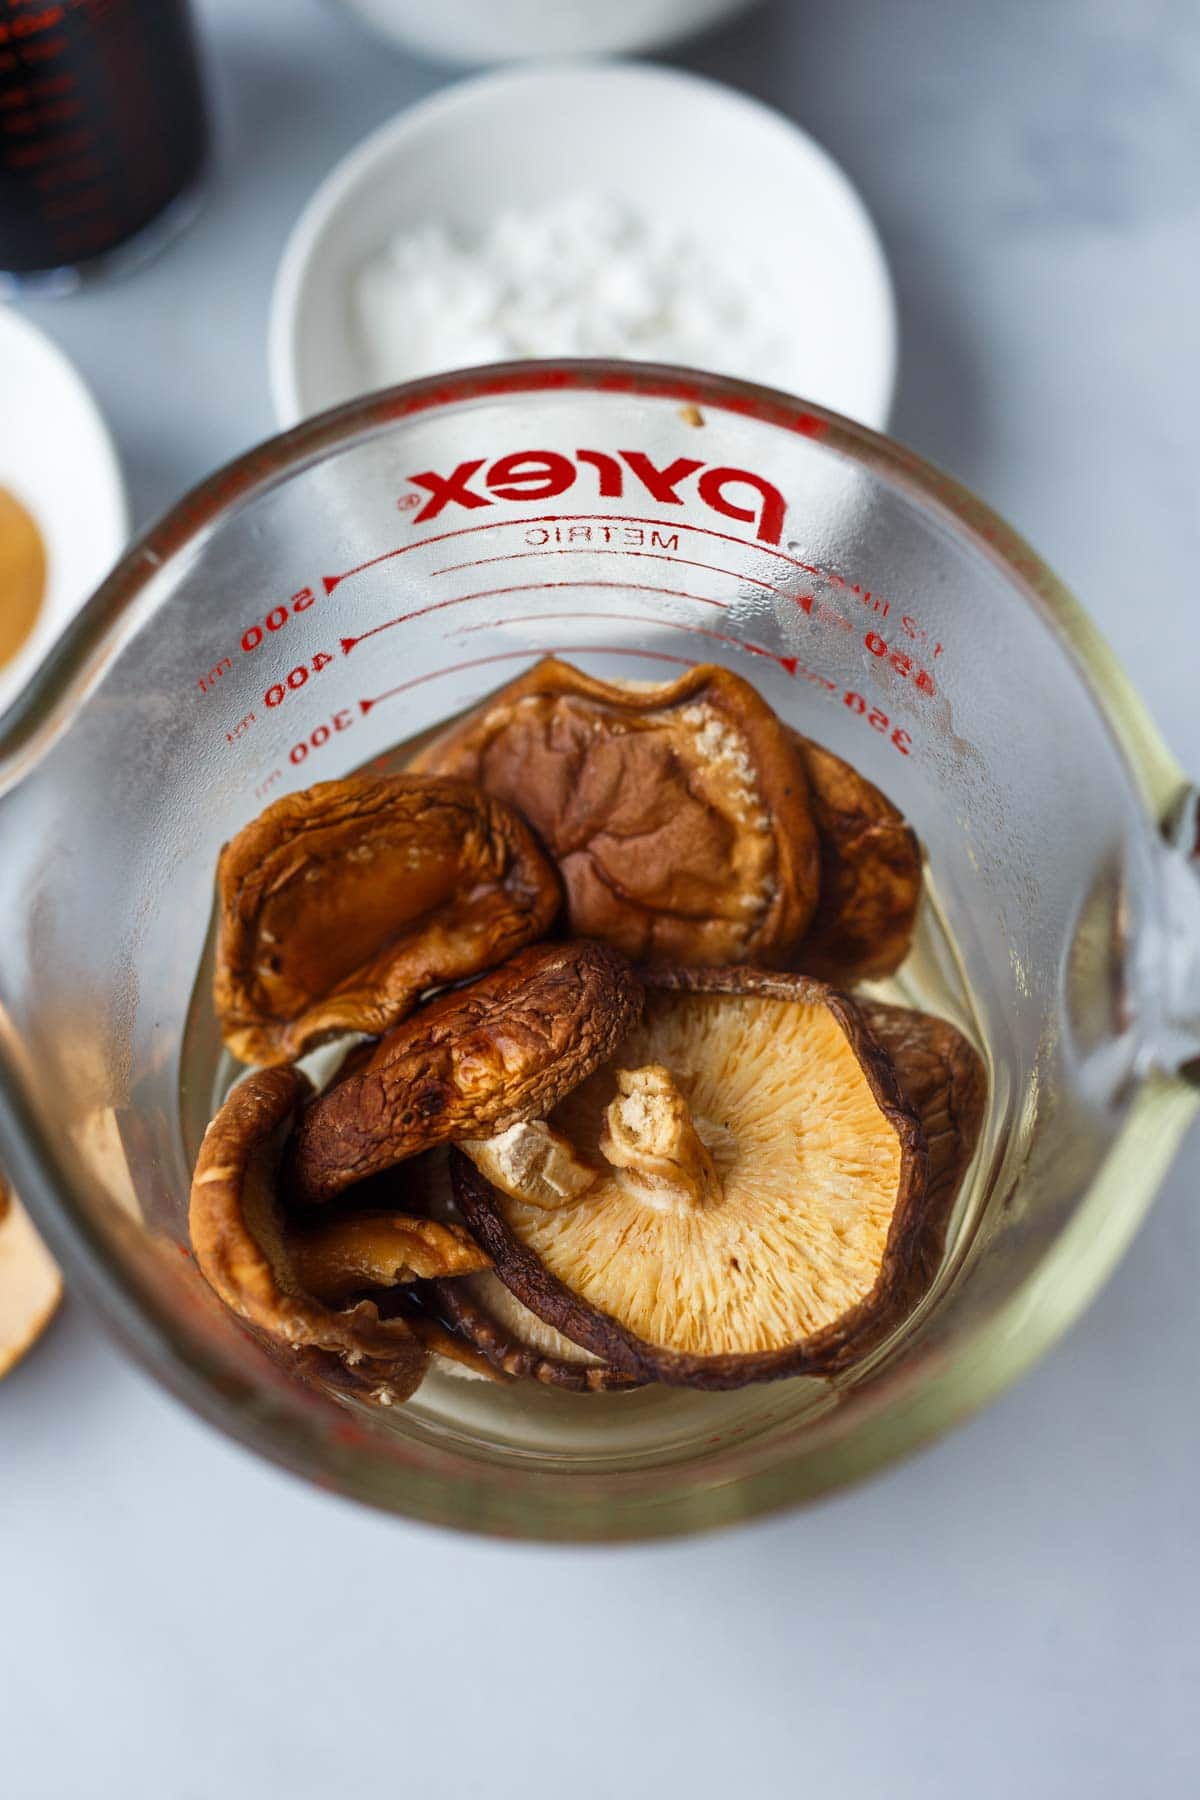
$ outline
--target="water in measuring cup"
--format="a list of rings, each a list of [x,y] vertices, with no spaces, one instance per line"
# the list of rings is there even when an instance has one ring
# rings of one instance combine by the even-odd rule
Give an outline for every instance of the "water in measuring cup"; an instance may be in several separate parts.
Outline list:
[[[912,948],[902,967],[892,976],[860,985],[859,993],[950,1019],[977,1046],[989,1064],[989,1105],[977,1152],[948,1224],[942,1267],[927,1296],[891,1338],[854,1369],[833,1378],[801,1377],[722,1394],[653,1386],[617,1394],[567,1394],[529,1382],[501,1386],[436,1365],[415,1396],[403,1406],[384,1411],[338,1393],[340,1403],[368,1411],[374,1427],[485,1450],[490,1456],[560,1460],[579,1470],[661,1465],[693,1456],[701,1443],[733,1444],[794,1424],[809,1423],[837,1405],[840,1391],[893,1354],[898,1341],[912,1333],[953,1279],[983,1211],[1003,1125],[996,1071],[991,1066],[980,1015],[929,869]],[[181,1120],[189,1168],[194,1162],[206,1124],[247,1069],[223,1049],[211,1001],[215,917],[190,1007],[181,1060]],[[421,748],[454,721],[449,720],[396,746],[384,763],[374,762],[372,768],[401,770]],[[343,1052],[340,1045],[317,1052],[303,1063],[318,1083],[334,1071]]]

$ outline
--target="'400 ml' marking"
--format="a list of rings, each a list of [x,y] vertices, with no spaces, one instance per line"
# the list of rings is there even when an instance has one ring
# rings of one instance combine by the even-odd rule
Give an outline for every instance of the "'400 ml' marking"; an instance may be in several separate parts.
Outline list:
[[[296,692],[305,686],[311,675],[318,675],[334,661],[333,655],[324,651],[316,652],[309,662],[298,665],[289,672],[283,681],[272,684],[264,693],[264,703],[269,708],[278,707],[286,698],[289,692]]]

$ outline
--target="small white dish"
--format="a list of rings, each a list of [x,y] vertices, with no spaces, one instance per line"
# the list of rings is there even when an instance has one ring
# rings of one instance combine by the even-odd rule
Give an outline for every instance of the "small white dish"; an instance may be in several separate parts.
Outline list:
[[[796,304],[793,387],[805,398],[879,429],[887,424],[896,376],[896,311],[886,261],[870,217],[847,177],[816,143],[782,115],[720,84],[652,65],[582,62],[495,74],[455,84],[370,135],[320,186],[293,229],[275,281],[268,342],[272,396],[280,424],[287,426],[373,387],[355,316],[354,289],[360,269],[392,236],[436,221],[466,232],[481,231],[499,212],[554,203],[580,191],[606,194],[688,234],[721,261],[752,268],[767,263]]]
[[[441,0],[433,7],[425,0],[341,0],[344,5],[382,35],[438,58],[465,63],[641,51],[693,35],[748,9],[754,0],[601,0],[556,0],[549,7],[544,0]]]
[[[33,631],[15,657],[0,668],[0,716],[14,699],[64,628],[115,562],[129,537],[129,514],[125,488],[113,442],[92,395],[72,364],[51,340],[11,307],[0,303],[0,488],[8,489],[32,517],[44,542],[47,564],[45,596]]]

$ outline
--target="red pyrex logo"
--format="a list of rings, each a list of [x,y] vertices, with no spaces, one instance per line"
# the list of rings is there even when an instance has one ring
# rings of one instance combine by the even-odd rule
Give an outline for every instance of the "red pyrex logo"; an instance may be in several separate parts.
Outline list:
[[[659,468],[640,450],[623,450],[614,455],[590,449],[576,450],[574,459],[555,451],[529,448],[497,457],[483,472],[487,457],[464,461],[447,477],[429,470],[409,476],[411,483],[431,496],[412,518],[417,523],[437,518],[450,504],[469,511],[492,505],[496,499],[527,502],[549,500],[568,492],[581,478],[584,468],[595,472],[599,499],[622,499],[629,477],[659,504],[682,506],[686,497],[679,492],[696,476],[695,493],[710,510],[727,518],[752,525],[759,541],[775,546],[781,541],[786,505],[777,487],[752,471],[730,466],[708,466],[692,458],[678,457]]]

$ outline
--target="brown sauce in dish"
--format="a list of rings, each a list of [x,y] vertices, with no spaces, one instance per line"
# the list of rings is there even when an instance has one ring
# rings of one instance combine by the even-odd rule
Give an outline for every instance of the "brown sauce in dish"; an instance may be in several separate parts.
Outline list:
[[[46,583],[46,553],[37,525],[28,510],[8,491],[0,486],[0,669],[12,660],[27,640],[34,627],[44,599]]]

